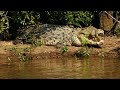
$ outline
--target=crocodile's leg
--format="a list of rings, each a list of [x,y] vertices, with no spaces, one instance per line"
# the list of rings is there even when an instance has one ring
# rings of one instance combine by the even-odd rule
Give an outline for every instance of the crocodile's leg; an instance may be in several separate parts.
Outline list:
[[[82,44],[78,38],[77,35],[75,35],[71,37],[72,45],[75,46],[82,46]]]

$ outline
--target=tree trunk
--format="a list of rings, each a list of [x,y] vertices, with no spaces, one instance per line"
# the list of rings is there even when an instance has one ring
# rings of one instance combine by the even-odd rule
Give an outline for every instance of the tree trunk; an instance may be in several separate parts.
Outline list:
[[[113,25],[113,20],[109,15],[104,12],[103,11],[100,15],[100,28],[107,32],[108,32],[112,29]],[[107,13],[109,13],[112,17],[113,15],[113,11],[107,11]]]

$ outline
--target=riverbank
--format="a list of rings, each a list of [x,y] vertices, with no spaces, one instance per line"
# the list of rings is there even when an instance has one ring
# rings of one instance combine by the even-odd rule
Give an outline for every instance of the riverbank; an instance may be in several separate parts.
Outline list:
[[[120,38],[116,37],[105,37],[104,40],[105,43],[104,44],[102,47],[103,48],[95,48],[91,47],[87,49],[90,57],[94,57],[93,56],[97,57],[112,58],[119,58],[120,56]],[[81,49],[82,48],[84,47],[78,47],[72,46],[68,47],[68,51],[63,54],[62,55],[60,50],[55,48],[56,47],[50,46],[40,46],[42,47],[38,47],[33,50],[32,55],[37,58],[55,58],[70,57],[74,57],[75,52]]]
[[[81,47],[69,46],[67,52],[66,52],[62,54],[61,55],[61,50],[59,49],[57,49],[53,46],[38,46],[40,47],[36,47],[32,48],[30,52],[26,52],[26,54],[28,54],[34,59],[43,59],[52,58],[50,59],[54,58],[73,57],[76,51],[80,49],[81,48],[83,47]],[[104,44],[102,47],[103,48],[88,48],[88,52],[90,56],[103,57],[112,58],[116,58],[120,57],[120,38],[116,37],[105,37],[104,40],[105,43]],[[14,57],[15,55],[11,49],[16,48],[18,49],[19,47],[19,49],[30,48],[30,45],[26,44],[22,45],[18,44],[20,45],[15,45],[11,42],[13,41],[0,41],[0,59],[5,58]]]

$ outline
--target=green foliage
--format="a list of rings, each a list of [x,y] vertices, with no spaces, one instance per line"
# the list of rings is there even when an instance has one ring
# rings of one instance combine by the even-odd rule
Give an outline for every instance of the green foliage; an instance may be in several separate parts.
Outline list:
[[[27,34],[29,35],[25,35],[24,39],[25,37],[24,43],[34,44],[32,43],[34,43],[36,39],[33,34]]]
[[[21,25],[28,25],[35,24],[35,23],[38,19],[38,22],[40,18],[40,14],[38,12],[34,11],[12,11],[10,12],[10,16],[14,21],[14,23]]]
[[[90,43],[86,40],[82,40],[81,42],[83,47],[84,46]]]
[[[77,26],[81,27],[79,26],[87,26],[91,25],[91,23],[93,19],[93,13],[89,11],[45,11],[41,18],[45,18],[45,20],[41,20],[47,23],[58,24],[64,24]]]
[[[11,35],[12,33],[11,39],[15,39],[17,37],[16,34],[18,29],[28,25],[32,25],[36,23],[40,22],[40,16],[39,12],[35,11],[9,11],[9,15],[10,19],[9,20],[10,26],[9,31]]]
[[[25,29],[26,30],[25,32],[23,32],[23,29],[19,30],[18,35],[22,38],[21,40],[23,41],[23,43],[32,44],[33,47],[41,46],[42,44],[41,40],[36,38],[36,36],[35,36],[35,30],[33,28],[32,29],[31,28]],[[37,30],[39,27],[37,27]],[[28,32],[26,33],[26,31]],[[19,37],[18,40],[19,40]],[[33,29],[33,30],[32,30]]]
[[[45,12],[41,12],[41,21],[45,23],[58,24],[65,24],[65,16],[66,12],[62,11],[43,11]]]
[[[79,50],[75,52],[75,56],[85,58],[89,57],[89,54],[87,48],[83,48],[85,47],[82,48]]]
[[[3,40],[1,39],[6,39],[10,36],[8,35],[9,33],[8,31],[9,27],[9,21],[7,16],[7,12],[4,11],[0,11],[0,39]]]
[[[81,27],[82,26],[87,26],[91,25],[92,19],[93,19],[93,15],[92,12],[88,11],[67,11],[65,18],[68,25],[69,23],[71,25],[72,23],[72,25]]]
[[[21,61],[27,61],[32,60],[32,57],[28,55],[31,51],[31,47],[29,48],[24,48],[22,49],[21,47],[19,51],[19,48],[15,47],[13,47],[9,50],[13,52],[16,57],[19,57],[17,58]],[[27,55],[27,53],[28,53],[28,54]]]
[[[61,54],[63,54],[68,51],[68,50],[67,46],[63,46],[61,49]]]
[[[0,11],[0,33],[1,33],[5,30],[9,28],[9,21],[6,15],[8,13],[4,11]]]
[[[33,40],[32,41],[32,46],[35,47],[43,45],[42,44],[41,40],[37,39]]]
[[[118,37],[120,37],[120,28],[114,30],[114,34]]]

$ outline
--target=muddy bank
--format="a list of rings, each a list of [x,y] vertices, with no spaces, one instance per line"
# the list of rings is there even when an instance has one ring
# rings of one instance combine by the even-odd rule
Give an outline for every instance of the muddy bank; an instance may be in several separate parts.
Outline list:
[[[69,58],[74,56],[75,52],[81,48],[83,47],[81,47],[69,46],[67,52],[66,52],[62,54],[61,55],[61,50],[59,49],[57,49],[53,46],[42,46],[38,47],[35,47],[35,48],[31,50],[31,52],[25,54],[29,56],[30,56],[34,59],[40,59],[55,58],[61,58],[68,57],[66,58],[70,57]],[[116,37],[105,37],[104,40],[105,42],[103,46],[101,47],[103,48],[88,48],[88,52],[90,56],[91,57],[95,56],[107,58],[119,58],[120,56],[120,38]],[[30,45],[13,45],[11,40],[11,42],[5,42],[1,41],[0,44],[1,47],[0,48],[1,52],[0,50],[0,59],[7,58],[5,59],[9,59],[9,57],[15,57],[15,55],[12,51],[8,50],[12,47],[23,48],[30,47]]]
[[[81,47],[76,47],[70,46],[72,47],[68,47],[68,51],[62,54],[61,55],[61,51],[59,50],[54,49],[50,50],[49,49],[50,48],[54,48],[52,47],[44,47],[48,49],[45,50],[46,49],[39,51],[41,49],[38,49],[38,48],[34,50],[31,54],[34,58],[35,59],[41,59],[56,58],[66,58],[67,57],[68,58],[73,57],[77,57],[75,56],[76,50],[77,52],[80,48],[81,50]],[[108,51],[106,50],[105,52],[105,49],[98,48],[100,49],[94,48],[90,48],[88,49],[89,57],[95,57],[110,58],[118,58],[120,55],[117,50],[116,50],[112,51],[114,50]],[[81,58],[80,56],[79,58]]]

